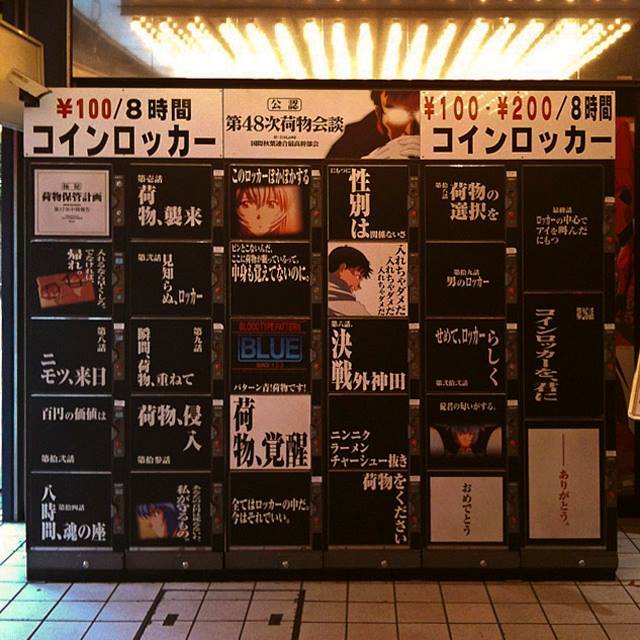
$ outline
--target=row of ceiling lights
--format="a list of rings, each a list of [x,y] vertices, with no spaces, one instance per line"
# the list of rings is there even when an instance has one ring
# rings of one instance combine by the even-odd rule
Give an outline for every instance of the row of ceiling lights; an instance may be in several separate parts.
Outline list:
[[[392,21],[380,43],[370,21],[320,21],[312,19],[303,22],[300,35],[293,25],[278,20],[265,29],[252,20],[245,22],[243,31],[239,21],[230,19],[218,23],[217,29],[208,22],[197,16],[182,23],[169,17],[159,20],[138,17],[132,20],[131,26],[161,65],[168,67],[173,75],[188,77],[388,79],[562,79],[571,77],[583,66],[598,56],[631,29],[631,22],[619,18],[606,22],[596,19],[582,20],[573,18],[517,20],[476,18],[465,30],[461,21],[423,22],[416,25],[410,38],[407,23]],[[349,46],[351,32],[356,46]]]

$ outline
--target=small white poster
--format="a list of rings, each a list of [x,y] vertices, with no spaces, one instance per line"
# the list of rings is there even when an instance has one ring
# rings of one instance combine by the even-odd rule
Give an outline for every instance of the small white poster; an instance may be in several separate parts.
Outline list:
[[[421,158],[432,160],[504,160],[511,159],[530,160],[602,160],[615,158],[615,93],[611,91],[468,91],[422,91],[420,105]]]
[[[73,236],[108,237],[110,233],[109,171],[105,169],[77,169],[69,170],[47,169],[34,169],[34,236]]]
[[[231,470],[309,470],[311,466],[310,432],[311,414],[311,395],[230,395],[230,418],[229,437]]]
[[[431,476],[430,481],[430,542],[487,542],[502,543],[504,539],[503,491],[504,483],[502,476]]]
[[[367,316],[405,317],[408,313],[408,247],[407,243],[389,242],[343,242],[335,241],[328,243],[328,312],[330,316],[369,317]]]
[[[534,539],[598,539],[601,535],[600,476],[600,461],[599,428],[528,428],[528,439],[529,538]]]

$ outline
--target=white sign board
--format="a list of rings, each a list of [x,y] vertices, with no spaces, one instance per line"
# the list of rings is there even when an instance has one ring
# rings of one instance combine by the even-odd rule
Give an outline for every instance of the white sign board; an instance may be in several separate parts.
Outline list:
[[[421,158],[432,160],[593,160],[615,159],[615,93],[611,91],[478,91],[421,91],[420,107]]]
[[[103,158],[164,158],[185,159],[222,157],[222,89],[147,89],[129,88],[125,89],[57,88],[41,99],[39,107],[26,108],[24,122],[24,148],[26,157]]]
[[[600,464],[599,429],[595,428],[528,428],[528,451],[529,535],[530,539],[596,539],[600,537]]]
[[[110,235],[109,224],[110,205],[109,200],[110,187],[108,169],[34,169],[34,236],[81,236],[106,237]]]

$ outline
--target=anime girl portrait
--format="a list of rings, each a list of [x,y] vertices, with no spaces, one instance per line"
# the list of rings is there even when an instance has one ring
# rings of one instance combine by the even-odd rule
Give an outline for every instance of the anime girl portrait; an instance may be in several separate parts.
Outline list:
[[[179,529],[178,516],[176,505],[172,503],[165,502],[161,503],[140,504],[136,506],[136,517],[139,539],[143,540],[158,539],[178,538],[183,536],[183,532]]]
[[[489,424],[475,425],[471,424],[449,425],[435,424],[430,427],[430,454],[435,457],[452,457],[456,458],[469,456],[474,457],[496,457],[502,454],[502,429],[496,424]]]
[[[301,208],[301,201],[300,186],[272,186],[263,186],[237,187],[235,194],[235,221],[240,238],[285,237],[300,235],[305,228]]]

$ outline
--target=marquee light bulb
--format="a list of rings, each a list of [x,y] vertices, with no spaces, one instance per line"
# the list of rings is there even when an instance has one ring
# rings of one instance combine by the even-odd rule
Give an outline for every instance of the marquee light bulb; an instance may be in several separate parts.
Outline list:
[[[424,77],[431,79],[439,79],[450,48],[458,28],[455,23],[450,22],[443,31],[431,53],[425,67]]]
[[[373,41],[369,23],[363,21],[359,28],[359,34],[356,52],[357,78],[373,78]]]
[[[401,76],[406,79],[413,79],[419,77],[420,71],[425,50],[428,32],[428,27],[426,23],[423,23],[418,26],[413,38],[403,66]]]
[[[351,64],[351,60],[347,43],[344,22],[338,21],[333,23],[332,30],[333,66],[333,78],[347,79],[352,77]]]
[[[393,79],[397,78],[397,73],[400,51],[400,47],[402,40],[402,25],[396,21],[391,24],[388,34],[386,48],[381,71],[381,77],[387,79]]]
[[[303,30],[303,35],[306,42],[312,67],[314,77],[326,79],[331,77],[328,61],[325,49],[323,34],[315,20],[310,20],[305,23]]]
[[[307,71],[302,63],[298,49],[288,28],[283,22],[277,22],[274,30],[278,47],[285,65],[288,71],[288,75],[294,78],[300,79],[308,77]]]

